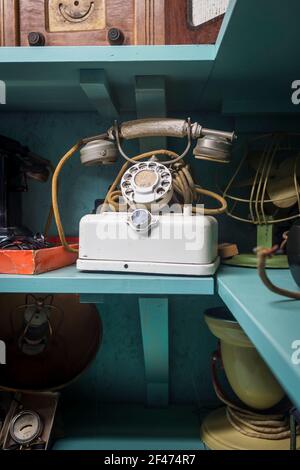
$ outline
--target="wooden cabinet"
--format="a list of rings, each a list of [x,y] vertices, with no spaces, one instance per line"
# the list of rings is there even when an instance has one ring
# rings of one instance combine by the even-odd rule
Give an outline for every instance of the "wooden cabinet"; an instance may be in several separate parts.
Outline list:
[[[20,16],[20,29],[21,45],[43,45],[43,43],[50,46],[65,45],[74,46],[79,45],[109,45],[108,35],[110,30],[114,28],[112,32],[113,43],[134,44],[134,0],[129,0],[19,0]],[[116,37],[119,29],[121,37]],[[38,33],[38,35],[31,34]]]
[[[86,45],[147,45],[180,44],[214,43],[216,39],[222,20],[222,14],[214,19],[198,26],[192,24],[190,14],[193,0],[0,0],[0,38],[2,46],[17,45],[27,46]]]

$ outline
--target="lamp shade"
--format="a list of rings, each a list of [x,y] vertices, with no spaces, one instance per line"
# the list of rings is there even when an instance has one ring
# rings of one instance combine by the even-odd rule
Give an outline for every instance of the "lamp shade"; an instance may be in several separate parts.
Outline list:
[[[210,330],[221,342],[221,348],[222,360],[227,378],[232,388],[235,393],[243,403],[254,409],[261,410],[269,409],[279,403],[284,396],[285,393],[267,366],[252,343],[239,325],[227,309],[220,308],[207,311],[205,315],[205,320]]]

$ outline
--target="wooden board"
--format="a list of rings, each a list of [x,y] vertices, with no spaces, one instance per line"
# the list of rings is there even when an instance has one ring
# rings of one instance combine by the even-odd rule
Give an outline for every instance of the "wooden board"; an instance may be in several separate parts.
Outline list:
[[[20,44],[19,31],[19,13],[18,6],[19,0],[0,0],[0,46],[15,46]]]
[[[223,20],[224,14],[200,26],[193,26],[189,16],[189,0],[165,0],[165,10],[167,13],[165,19],[165,44],[215,44]]]
[[[135,40],[135,44],[146,45],[165,45],[165,0],[135,0],[135,27],[136,31]]]
[[[72,46],[77,45],[109,45],[107,37],[109,28],[119,28],[123,33],[125,38],[124,44],[129,45],[134,43],[134,0],[104,0],[104,11],[100,9],[95,11],[78,21],[73,18],[81,12],[78,10],[70,10],[71,5],[75,4],[87,3],[80,0],[76,2],[69,0],[65,0],[54,5],[50,0],[20,0],[20,25],[21,45],[28,46],[28,34],[31,32],[39,32],[43,34],[45,38],[45,44],[49,46],[68,45]],[[62,20],[61,23],[62,27],[62,31],[53,31],[52,19],[58,17],[59,13],[58,8],[62,3],[68,13],[73,12],[73,16],[70,15],[69,20],[61,16]],[[94,14],[98,19],[93,23],[92,30],[90,19]],[[94,1],[89,3],[101,4],[101,0],[98,0],[98,3]],[[73,28],[77,24],[77,31]]]
[[[191,22],[189,12],[189,0],[68,0],[7,0],[0,0],[0,5],[6,5],[6,22],[7,34],[11,42],[13,25],[19,17],[21,46],[29,46],[28,33],[39,32],[45,40],[45,45],[50,46],[73,45],[110,45],[108,38],[108,31],[112,28],[116,28],[122,31],[124,38],[123,45],[152,45],[175,44],[204,44],[215,43],[223,19],[223,15],[200,26],[194,27]],[[14,9],[8,7],[12,2],[14,5]],[[15,13],[19,10],[19,15]]]

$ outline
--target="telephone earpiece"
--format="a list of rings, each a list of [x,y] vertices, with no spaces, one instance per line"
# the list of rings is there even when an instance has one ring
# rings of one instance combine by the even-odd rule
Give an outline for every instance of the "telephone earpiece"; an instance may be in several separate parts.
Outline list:
[[[86,166],[96,166],[107,165],[112,164],[117,161],[118,156],[118,152],[116,147],[114,143],[108,140],[98,139],[99,140],[94,140],[88,143],[83,147],[81,149],[80,153],[81,159],[81,163]]]

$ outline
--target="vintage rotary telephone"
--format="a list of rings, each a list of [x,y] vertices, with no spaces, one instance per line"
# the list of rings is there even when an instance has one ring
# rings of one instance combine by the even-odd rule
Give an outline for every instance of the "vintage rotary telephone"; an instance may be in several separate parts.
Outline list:
[[[43,183],[49,180],[51,164],[48,160],[34,154],[26,147],[22,146],[19,142],[4,136],[0,136],[0,249],[35,249],[42,248],[47,246],[43,236],[38,235],[34,236],[30,230],[20,224],[22,219],[21,202],[21,193],[28,191],[27,180],[32,179]],[[52,211],[48,220],[50,222]]]
[[[61,242],[68,251],[75,251],[67,244],[58,208],[57,193],[58,177],[65,163],[81,148],[81,160],[84,165],[110,164],[117,160],[117,151],[126,161],[109,190],[100,213],[86,216],[81,220],[79,258],[77,265],[78,269],[90,271],[121,271],[172,274],[203,275],[214,274],[219,262],[217,251],[217,221],[210,216],[223,213],[226,209],[226,201],[219,195],[203,188],[196,184],[184,159],[191,148],[193,139],[198,141],[193,153],[195,158],[224,163],[229,161],[235,134],[227,132],[203,128],[200,124],[180,119],[152,118],[127,122],[120,125],[116,122],[105,134],[81,140],[65,154],[56,168],[52,183],[53,210]],[[146,137],[159,137],[157,136],[187,138],[187,145],[181,156],[169,150],[156,150],[130,158],[122,148],[122,141]],[[219,204],[219,208],[209,209],[198,205],[202,196],[214,198]],[[189,243],[191,236],[197,236],[194,244]],[[167,158],[162,161],[157,157]],[[175,203],[177,210],[172,210]]]

